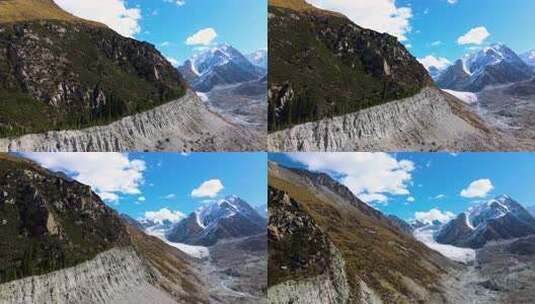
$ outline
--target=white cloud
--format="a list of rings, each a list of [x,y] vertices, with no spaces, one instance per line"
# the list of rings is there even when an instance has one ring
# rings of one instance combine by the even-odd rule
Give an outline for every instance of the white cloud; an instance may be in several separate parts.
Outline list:
[[[142,196],[138,198],[138,202],[139,201],[143,202],[146,201],[146,198],[143,196]]]
[[[432,209],[427,212],[416,212],[415,215],[415,219],[424,223],[428,223],[429,224],[436,220],[442,223],[445,223],[455,218],[455,214],[449,211],[444,212],[436,208],[435,208],[433,209]]]
[[[449,66],[451,63],[447,58],[441,57],[436,57],[432,55],[428,55],[428,56],[422,58],[418,58],[418,60],[425,68],[429,70],[430,67],[434,67],[440,70],[441,70]]]
[[[429,44],[431,46],[438,46],[442,44],[442,41],[438,40],[436,41],[435,41]]]
[[[407,40],[406,34],[411,31],[410,20],[412,17],[412,9],[409,7],[398,7],[394,0],[353,0],[349,1],[333,0],[308,0],[309,3],[322,8],[339,12],[345,15],[358,25],[367,28],[380,32],[385,32],[397,37],[401,41]]]
[[[461,45],[474,44],[479,45],[483,43],[485,39],[489,37],[491,35],[490,34],[486,28],[482,26],[481,26],[474,28],[470,29],[467,33],[462,36],[458,38],[457,42]]]
[[[163,208],[158,211],[148,211],[144,213],[144,219],[156,222],[157,223],[161,224],[165,221],[169,221],[173,223],[174,223],[178,222],[184,218],[185,218],[185,215],[179,211],[172,211],[167,208]]]
[[[438,200],[442,199],[446,197],[444,194],[439,194],[435,196],[434,195],[433,199]]]
[[[170,62],[174,67],[178,67],[180,64],[178,60],[172,57],[167,57],[166,55],[165,59],[166,57],[166,60]]]
[[[143,172],[146,168],[144,160],[129,159],[128,155],[119,153],[24,153],[23,155],[36,161],[44,167],[54,171],[61,171],[71,176],[81,183],[89,185],[103,200],[110,201],[118,201],[120,194],[133,195],[138,195],[142,193],[139,188],[143,181]]]
[[[174,194],[169,194],[164,197],[166,199],[172,199],[176,197],[176,195]]]
[[[415,202],[415,198],[411,196],[407,198],[407,202],[411,202],[409,203]]]
[[[460,195],[467,198],[484,197],[493,189],[493,185],[489,179],[480,179],[470,183],[468,187],[460,192]]]
[[[224,187],[222,183],[219,179],[212,179],[202,183],[199,187],[195,189],[191,192],[191,196],[194,197],[199,198],[208,197],[213,198],[217,196],[217,195]]]
[[[131,37],[140,32],[141,28],[139,22],[141,19],[141,8],[126,8],[126,2],[122,0],[108,0],[104,1],[86,0],[54,0],[60,7],[74,15],[86,19],[103,23],[120,34],[127,37]]]
[[[450,4],[455,4],[459,1],[457,0],[448,0],[446,1]]]
[[[182,6],[186,4],[186,1],[184,0],[164,0],[164,2],[171,3],[173,3],[179,6]]]
[[[389,154],[385,153],[288,153],[289,157],[307,166],[309,170],[326,172],[341,176],[340,182],[346,186],[358,197],[367,202],[387,203],[388,199],[388,195],[410,195],[408,187],[412,178],[411,173],[415,167],[413,162],[406,160],[398,160]]]
[[[170,45],[170,42],[169,41],[165,41],[161,43],[160,44],[161,47],[165,47]]]
[[[188,45],[203,45],[205,46],[210,45],[217,36],[217,35],[216,31],[212,28],[206,28],[200,30],[191,36],[187,38],[185,43]]]

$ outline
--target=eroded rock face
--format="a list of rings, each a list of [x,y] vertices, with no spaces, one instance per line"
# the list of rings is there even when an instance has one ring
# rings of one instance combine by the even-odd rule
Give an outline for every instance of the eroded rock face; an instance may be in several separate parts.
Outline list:
[[[20,304],[29,303],[55,303],[59,304],[76,303],[128,303],[128,299],[138,302],[149,301],[153,303],[169,304],[176,303],[173,299],[162,291],[150,284],[154,280],[153,275],[146,266],[143,261],[132,248],[115,248],[100,254],[90,261],[75,266],[39,276],[29,277],[0,285],[0,303]]]
[[[496,132],[490,129],[463,104],[435,88],[427,87],[415,96],[366,109],[353,113],[303,124],[281,131],[273,133],[268,136],[268,146],[271,151],[395,151],[404,150],[408,151],[467,150],[497,150],[509,145]]]
[[[287,194],[279,190],[269,187],[269,195],[270,221],[268,227],[270,254],[269,270],[270,270],[268,297],[269,303],[349,303],[350,291],[344,267],[344,261],[337,249],[309,215],[302,211],[297,203]],[[302,248],[299,244],[306,238],[308,245],[301,244]],[[290,250],[294,246],[301,250]]]
[[[265,134],[254,132],[230,123],[218,115],[210,111],[206,107],[191,90],[183,98],[163,105],[148,111],[130,116],[105,126],[93,127],[81,130],[52,131],[42,134],[32,134],[12,139],[0,139],[0,151],[142,151],[147,150],[186,151],[256,151],[265,149]]]

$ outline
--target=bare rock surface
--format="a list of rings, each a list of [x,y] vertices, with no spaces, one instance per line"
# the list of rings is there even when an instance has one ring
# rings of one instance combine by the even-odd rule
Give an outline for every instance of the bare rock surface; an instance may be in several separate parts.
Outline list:
[[[73,303],[133,303],[132,301],[140,303],[149,303],[168,304],[177,303],[169,295],[151,284],[152,276],[142,259],[130,248],[115,248],[100,254],[92,260],[75,266],[39,276],[29,277],[0,285],[0,303],[20,304],[31,303],[52,303],[56,304]]]
[[[189,91],[183,98],[168,103],[148,111],[127,117],[105,126],[93,127],[81,130],[52,131],[42,134],[32,134],[10,139],[0,139],[0,151],[44,151],[48,152],[63,151],[83,152],[88,151],[179,151],[183,152],[196,151],[256,151],[265,149],[265,135],[255,131],[251,131],[229,122],[219,115],[208,110],[193,91]]]
[[[472,151],[505,150],[512,146],[497,131],[486,126],[484,122],[465,105],[460,101],[446,94],[435,88],[429,87],[414,96],[380,105],[357,112],[300,125],[281,131],[273,133],[268,136],[268,146],[270,151],[439,151]]]

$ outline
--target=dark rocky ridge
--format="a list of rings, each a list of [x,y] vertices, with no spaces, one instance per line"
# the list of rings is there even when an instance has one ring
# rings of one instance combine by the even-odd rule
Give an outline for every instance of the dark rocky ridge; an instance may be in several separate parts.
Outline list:
[[[432,85],[433,81],[423,66],[399,43],[395,37],[359,27],[342,15],[316,9],[302,1],[290,1],[286,3],[279,1],[269,1],[269,12],[269,130],[274,131],[284,129],[293,125],[358,111],[379,104],[411,96],[419,92],[423,87]]]
[[[147,110],[183,96],[186,90],[186,86],[177,70],[150,44],[123,37],[106,27],[92,22],[85,22],[78,18],[68,19],[61,19],[50,17],[56,14],[67,14],[54,5],[48,8],[52,13],[13,22],[7,16],[5,20],[0,20],[0,98],[4,101],[0,105],[0,137],[35,133],[59,129],[75,129],[108,123],[122,117]],[[22,9],[27,0],[10,0]],[[41,5],[40,0],[32,0],[29,5]]]

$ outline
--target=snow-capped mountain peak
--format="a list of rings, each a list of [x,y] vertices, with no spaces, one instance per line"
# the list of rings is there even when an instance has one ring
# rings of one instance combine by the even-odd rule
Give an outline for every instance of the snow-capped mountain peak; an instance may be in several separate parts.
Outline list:
[[[260,216],[249,204],[237,196],[233,195],[222,199],[212,201],[205,204],[200,207],[186,218],[172,227],[166,234],[167,239],[171,241],[196,245],[211,246],[220,239],[253,235],[265,231],[265,219]]]
[[[446,244],[450,244],[462,247],[481,248],[489,241],[494,240],[515,238],[524,236],[535,233],[535,220],[524,207],[509,196],[505,195],[500,195],[494,199],[472,206],[442,227],[436,234],[436,239],[439,243]]]
[[[509,196],[507,195],[501,195],[497,197],[488,201],[469,208],[465,213],[467,218],[467,225],[473,229],[477,228],[481,224],[483,224],[491,220],[497,219],[502,217],[509,213],[516,215],[523,209],[520,205]]]
[[[232,46],[225,43],[199,53],[186,60],[183,65],[178,68],[186,80],[196,91],[207,92],[219,85],[226,85],[240,83],[255,80],[260,78],[265,74],[265,70],[256,66],[252,63],[245,56]]]
[[[236,195],[232,195],[222,199],[213,201],[206,204],[198,208],[195,212],[200,227],[205,228],[211,224],[218,221],[222,218],[227,218],[235,215],[239,213],[245,216],[250,216],[252,211],[254,212],[249,205],[242,200]]]
[[[535,76],[535,70],[527,64],[512,50],[503,43],[496,43],[467,54],[462,57],[440,74],[436,81],[441,88],[457,91],[470,92],[479,92],[489,86],[512,83],[530,79]]]
[[[487,66],[491,65],[495,65],[505,61],[513,63],[517,62],[519,58],[512,50],[502,43],[496,43],[489,46],[463,56],[462,60],[464,69],[467,74],[471,75],[482,72]]]

